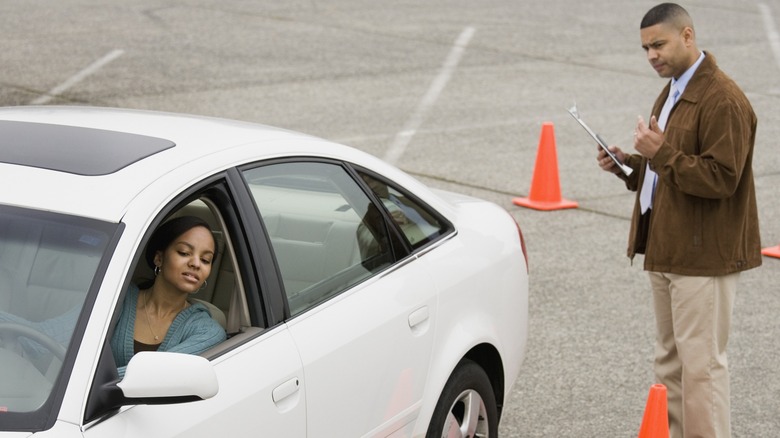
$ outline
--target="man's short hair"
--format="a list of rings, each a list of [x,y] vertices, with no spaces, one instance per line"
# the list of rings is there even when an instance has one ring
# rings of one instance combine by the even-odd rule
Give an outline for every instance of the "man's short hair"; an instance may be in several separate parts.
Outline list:
[[[662,23],[670,23],[681,29],[686,26],[693,27],[691,17],[685,9],[679,5],[674,3],[663,3],[654,7],[647,12],[643,18],[640,25],[640,29],[644,29]]]

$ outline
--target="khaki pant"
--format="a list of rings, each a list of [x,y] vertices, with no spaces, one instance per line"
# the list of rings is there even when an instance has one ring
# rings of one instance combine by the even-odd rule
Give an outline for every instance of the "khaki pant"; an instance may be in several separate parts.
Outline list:
[[[653,292],[657,329],[655,353],[655,370],[657,381],[667,386],[670,434],[672,438],[713,438],[730,437],[730,402],[729,375],[726,354],[738,273],[720,277],[696,277],[654,272],[649,272]]]

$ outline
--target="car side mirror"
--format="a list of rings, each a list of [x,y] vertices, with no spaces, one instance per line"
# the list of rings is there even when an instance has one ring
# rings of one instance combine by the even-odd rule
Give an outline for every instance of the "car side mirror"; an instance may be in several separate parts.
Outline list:
[[[131,358],[126,368],[124,378],[117,384],[129,404],[165,404],[209,399],[217,394],[219,387],[216,375],[210,362],[203,357],[189,354],[165,352],[139,352]]]

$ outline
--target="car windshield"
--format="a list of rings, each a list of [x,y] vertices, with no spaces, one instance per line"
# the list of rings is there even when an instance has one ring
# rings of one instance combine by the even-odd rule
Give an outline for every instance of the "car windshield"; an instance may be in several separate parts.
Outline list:
[[[10,207],[0,206],[0,371],[0,429],[8,430],[7,424],[20,425],[14,414],[25,414],[25,418],[48,414],[44,412],[65,361],[78,320],[102,258],[110,244],[116,225],[87,219]]]

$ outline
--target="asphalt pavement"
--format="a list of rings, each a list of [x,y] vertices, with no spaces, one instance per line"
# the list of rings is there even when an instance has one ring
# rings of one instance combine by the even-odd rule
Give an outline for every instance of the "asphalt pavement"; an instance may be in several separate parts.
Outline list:
[[[636,437],[652,377],[653,316],[648,281],[639,255],[633,264],[624,256],[633,197],[617,179],[597,169],[594,145],[566,111],[575,101],[583,118],[609,142],[630,150],[637,115],[645,116],[664,83],[649,67],[639,41],[639,20],[655,1],[574,1],[446,0],[381,2],[362,0],[239,0],[137,1],[61,0],[57,2],[0,1],[0,106],[78,104],[173,111],[246,120],[297,130],[353,146],[393,162],[430,185],[490,199],[508,209],[523,227],[531,259],[530,336],[525,363],[504,413],[500,434],[509,437]],[[763,247],[780,245],[780,154],[776,151],[780,130],[780,1],[701,0],[683,3],[693,17],[700,47],[711,52],[748,95],[760,120],[754,160]],[[729,349],[732,378],[732,417],[734,437],[780,437],[780,324],[780,259],[764,258],[764,265],[741,276]],[[542,124],[553,123],[562,197],[579,203],[576,209],[542,212],[513,205],[513,197],[528,196]]]

